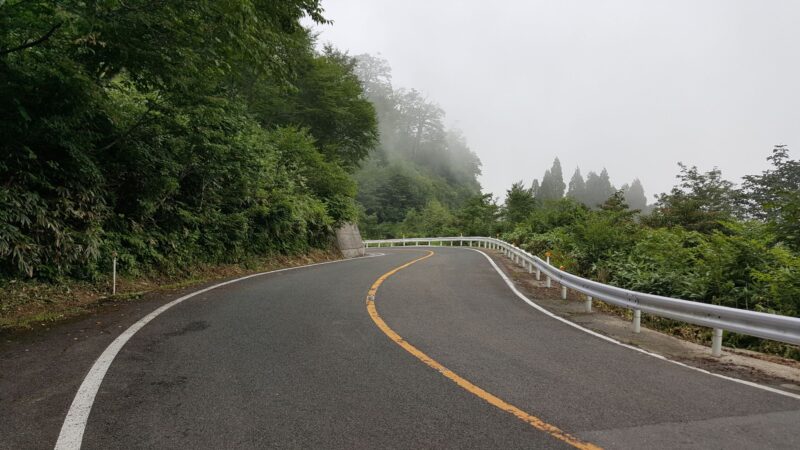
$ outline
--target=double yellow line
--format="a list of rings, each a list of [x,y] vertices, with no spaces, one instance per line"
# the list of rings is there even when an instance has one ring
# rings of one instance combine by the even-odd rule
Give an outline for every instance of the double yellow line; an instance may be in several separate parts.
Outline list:
[[[492,405],[511,414],[535,428],[548,434],[576,448],[584,450],[597,450],[601,448],[593,444],[585,442],[542,420],[510,404],[475,385],[453,372],[406,341],[386,324],[377,311],[375,304],[375,297],[379,288],[384,281],[399,271],[434,255],[434,251],[428,251],[428,254],[388,271],[376,280],[368,291],[366,302],[368,313],[377,326],[394,342],[430,367],[436,370],[462,388],[482,399]]]

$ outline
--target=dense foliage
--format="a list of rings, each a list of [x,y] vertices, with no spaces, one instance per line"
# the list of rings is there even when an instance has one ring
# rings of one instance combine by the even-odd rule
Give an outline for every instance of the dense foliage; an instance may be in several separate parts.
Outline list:
[[[633,290],[738,308],[800,317],[800,254],[797,246],[798,222],[793,214],[800,209],[800,162],[789,159],[786,146],[777,146],[769,159],[774,167],[759,175],[747,176],[741,188],[724,179],[718,169],[703,173],[696,168],[680,165],[679,182],[669,193],[661,194],[651,214],[642,215],[628,207],[625,192],[614,192],[598,209],[590,209],[569,196],[560,199],[529,202],[534,196],[527,190],[528,200],[522,202],[519,183],[511,187],[504,209],[504,238],[538,255],[551,250],[554,263],[574,273]],[[795,348],[744,336],[731,335],[726,338],[729,344],[776,351],[800,359]]]
[[[51,279],[67,276],[91,278],[107,268],[112,254],[118,253],[123,271],[174,270],[194,263],[239,261],[252,255],[298,252],[329,244],[332,226],[356,218],[355,185],[350,174],[376,143],[378,131],[374,109],[364,97],[353,59],[329,47],[317,52],[312,36],[298,22],[304,17],[325,23],[318,0],[157,1],[141,0],[90,2],[77,1],[13,0],[0,2],[0,193],[0,278],[24,276]]]
[[[499,206],[490,194],[471,196],[460,207],[452,208],[439,201],[424,202],[424,194],[407,185],[406,193],[387,192],[386,204],[407,205],[410,212],[398,212],[394,220],[405,218],[401,229],[409,235],[426,236],[463,235],[497,235],[536,254],[552,253],[552,261],[573,273],[629,289],[725,306],[800,317],[800,166],[800,161],[790,160],[786,146],[777,146],[769,158],[773,167],[761,174],[745,177],[741,187],[724,179],[718,168],[705,172],[679,163],[678,184],[668,193],[658,195],[655,205],[647,205],[642,184],[637,180],[619,189],[613,187],[605,170],[598,174],[591,172],[585,180],[578,169],[568,184],[563,182],[559,160],[546,171],[541,183],[536,180],[527,188],[523,182],[514,182]],[[800,359],[800,354],[795,347],[729,333],[725,339],[731,345],[769,351]],[[657,325],[685,332],[679,323],[663,319]],[[378,190],[401,183],[376,184]]]

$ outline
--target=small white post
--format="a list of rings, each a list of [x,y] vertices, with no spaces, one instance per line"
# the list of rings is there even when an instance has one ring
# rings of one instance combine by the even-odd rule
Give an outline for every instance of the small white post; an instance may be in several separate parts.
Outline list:
[[[713,328],[712,345],[712,356],[716,357],[720,357],[722,353],[722,344],[723,330],[718,328]]]
[[[117,262],[117,255],[115,251],[113,255],[112,266],[112,295],[116,295],[116,284]]]
[[[641,310],[635,308],[634,312],[633,325],[633,329],[634,333],[640,333],[641,329]]]
[[[549,288],[551,287],[551,278],[548,273],[546,280],[546,287]],[[546,262],[549,266],[550,264],[550,256],[548,255],[546,255]]]
[[[547,274],[546,281],[546,287],[549,288],[551,287],[551,277],[548,275]]]
[[[585,312],[587,313],[591,313],[592,311],[592,300],[593,300],[592,296],[588,296],[587,294],[586,299],[584,304],[585,306]]]
[[[533,263],[529,261],[527,263],[528,268],[528,272],[529,274],[533,272]]]
[[[536,280],[539,281],[541,280],[541,272],[540,268],[537,267],[536,270]]]
[[[562,285],[561,292],[561,296],[562,300],[566,300],[567,298],[567,287]]]

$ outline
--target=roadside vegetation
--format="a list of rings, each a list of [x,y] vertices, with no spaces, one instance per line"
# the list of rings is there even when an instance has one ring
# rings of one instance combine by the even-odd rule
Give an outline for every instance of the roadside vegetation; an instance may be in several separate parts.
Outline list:
[[[318,1],[248,2],[52,1],[8,1],[0,5],[0,169],[0,278],[71,279],[91,280],[108,273],[115,253],[123,273],[178,272],[196,263],[234,263],[256,255],[300,253],[329,245],[332,226],[356,218],[355,184],[349,176],[377,141],[377,129],[373,106],[363,98],[361,86],[353,71],[355,61],[334,48],[316,51],[312,35],[298,23],[303,16],[324,23]]]
[[[670,192],[659,195],[655,204],[643,206],[644,194],[631,186],[616,190],[607,182],[597,183],[586,191],[609,194],[603,201],[592,205],[577,194],[575,176],[568,189],[562,179],[558,160],[546,173],[542,183],[535,182],[529,187],[517,182],[507,191],[504,203],[500,206],[488,196],[474,196],[461,208],[447,215],[448,220],[427,222],[429,226],[414,233],[420,235],[446,235],[457,229],[467,235],[497,235],[535,254],[551,252],[553,264],[579,275],[628,289],[730,307],[800,317],[800,161],[790,159],[787,146],[778,145],[768,158],[773,167],[763,173],[746,176],[740,187],[724,179],[717,168],[704,173],[695,167],[679,165],[678,183]],[[725,337],[726,345],[769,352],[800,360],[800,350],[794,346],[728,333]],[[648,318],[649,326],[700,341],[711,338],[706,330],[665,319]],[[607,180],[607,174],[597,177]]]
[[[55,291],[98,290],[97,297],[107,293],[113,256],[117,257],[123,284],[128,280],[192,280],[216,267],[265,267],[294,255],[314,254],[331,248],[333,231],[338,224],[357,219],[353,173],[378,140],[376,113],[355,73],[355,59],[332,47],[319,47],[312,34],[299,23],[304,16],[317,23],[326,23],[318,0],[188,2],[110,1],[106,2],[11,0],[0,3],[0,254],[0,325],[25,322],[24,316],[61,317],[71,300]]]

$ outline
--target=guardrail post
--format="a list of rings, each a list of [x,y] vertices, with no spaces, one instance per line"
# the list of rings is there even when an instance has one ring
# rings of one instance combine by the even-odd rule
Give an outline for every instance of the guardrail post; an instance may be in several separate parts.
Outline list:
[[[551,278],[549,274],[546,277],[546,287],[549,288],[551,287]],[[546,257],[546,262],[549,266],[550,264],[550,257],[548,254]]]
[[[561,296],[562,300],[567,300],[567,287],[562,285],[561,290]]]
[[[723,330],[718,328],[713,328],[712,345],[712,356],[716,357],[720,357],[722,353],[722,344]]]
[[[541,272],[540,268],[537,267],[536,270],[536,280],[539,281],[541,280]]]
[[[533,272],[533,263],[529,261],[527,262],[528,272],[529,274]]]
[[[588,296],[587,294],[586,299],[584,304],[585,306],[585,312],[587,313],[591,313],[592,311],[592,303],[593,299],[592,296]]]
[[[633,329],[634,333],[640,333],[641,329],[641,310],[635,309],[634,312],[633,325]]]

